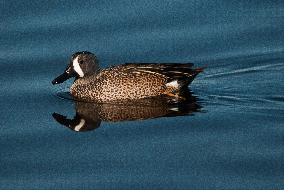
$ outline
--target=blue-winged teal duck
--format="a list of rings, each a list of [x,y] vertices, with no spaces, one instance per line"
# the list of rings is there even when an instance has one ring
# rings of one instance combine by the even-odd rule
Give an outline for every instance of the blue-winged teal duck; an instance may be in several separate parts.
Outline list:
[[[176,63],[164,63],[160,64],[150,63],[128,63],[100,70],[98,61],[95,55],[86,51],[78,52],[72,55],[70,62],[63,74],[59,76],[52,81],[52,84],[59,84],[72,77],[75,77],[75,80],[69,91],[75,99],[86,101],[106,102],[132,100],[163,95],[178,97],[180,91],[188,86],[196,76],[199,73],[203,70],[202,68],[192,69],[193,64],[191,63],[182,64]]]

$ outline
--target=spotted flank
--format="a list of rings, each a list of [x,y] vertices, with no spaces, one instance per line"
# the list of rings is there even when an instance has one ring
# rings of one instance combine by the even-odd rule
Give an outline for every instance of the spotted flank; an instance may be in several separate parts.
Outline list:
[[[73,54],[69,65],[63,74],[53,80],[52,84],[58,84],[63,82],[69,78],[75,77],[75,80],[70,89],[70,93],[77,99],[87,101],[104,102],[108,102],[126,100],[131,100],[164,95],[178,97],[179,92],[188,87],[188,86],[197,75],[198,73],[202,72],[202,68],[193,69],[193,63],[185,63],[181,64],[177,63],[128,63],[100,70],[99,67],[98,61],[95,55],[89,52],[78,52]]]

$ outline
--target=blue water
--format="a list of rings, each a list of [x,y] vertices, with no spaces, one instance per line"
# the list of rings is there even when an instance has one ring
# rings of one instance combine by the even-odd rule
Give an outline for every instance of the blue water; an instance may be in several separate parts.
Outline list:
[[[284,189],[284,74],[284,1],[193,1],[171,0],[143,1],[74,1],[1,1],[0,6],[0,86],[0,127],[0,189],[264,189]],[[161,117],[141,120],[116,122],[102,121],[97,129],[86,132],[75,132],[58,123],[51,115],[55,112],[73,118],[76,111],[76,102],[61,98],[57,95],[68,90],[71,81],[60,86],[52,86],[50,81],[64,70],[71,54],[83,50],[93,51],[98,57],[102,67],[128,62],[194,62],[196,66],[206,66],[206,70],[193,81],[191,88],[201,109],[185,116],[169,117]]]

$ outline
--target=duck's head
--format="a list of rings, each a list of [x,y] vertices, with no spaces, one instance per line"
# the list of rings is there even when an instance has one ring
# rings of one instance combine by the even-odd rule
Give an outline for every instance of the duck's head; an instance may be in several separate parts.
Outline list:
[[[93,53],[87,51],[83,51],[81,52],[77,52],[73,54],[70,60],[70,62],[66,69],[65,69],[64,73],[59,76],[52,81],[52,84],[58,84],[62,83],[68,79],[72,77],[76,77],[74,78],[76,79],[88,76],[94,74],[99,70],[99,66],[98,61],[96,57]]]

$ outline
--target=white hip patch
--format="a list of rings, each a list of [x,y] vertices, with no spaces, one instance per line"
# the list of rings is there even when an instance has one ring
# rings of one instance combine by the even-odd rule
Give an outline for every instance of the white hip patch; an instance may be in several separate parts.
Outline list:
[[[170,87],[179,88],[179,84],[178,84],[177,80],[170,82],[165,85],[168,87]]]
[[[73,61],[73,67],[76,73],[81,77],[85,76],[84,75],[84,74],[78,62],[78,55]]]

